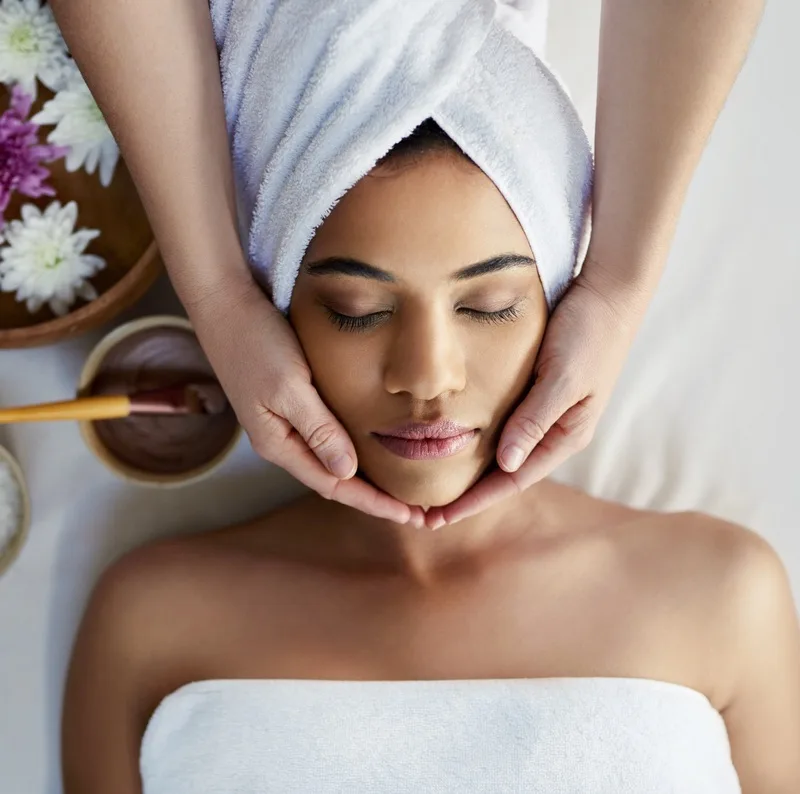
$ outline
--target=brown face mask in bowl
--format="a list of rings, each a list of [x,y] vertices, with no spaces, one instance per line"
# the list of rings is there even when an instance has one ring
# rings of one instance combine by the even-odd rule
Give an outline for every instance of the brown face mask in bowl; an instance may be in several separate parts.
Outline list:
[[[233,409],[228,405],[221,414],[143,415],[84,423],[84,436],[88,434],[90,446],[115,470],[127,477],[155,484],[169,484],[193,479],[218,463],[236,443],[240,430]],[[133,327],[106,345],[106,349],[93,363],[90,373],[84,373],[81,390],[82,395],[129,394],[213,379],[213,372],[188,321],[165,324],[153,323],[159,318],[149,318],[138,328]]]

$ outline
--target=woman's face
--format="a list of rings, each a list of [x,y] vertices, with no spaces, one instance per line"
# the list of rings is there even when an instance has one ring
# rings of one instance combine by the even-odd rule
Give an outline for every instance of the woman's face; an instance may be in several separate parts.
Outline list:
[[[435,153],[400,168],[374,170],[345,195],[320,227],[307,250],[291,301],[290,318],[309,361],[316,387],[354,441],[362,474],[396,499],[426,508],[448,504],[468,489],[494,460],[499,430],[529,384],[534,362],[547,320],[547,306],[527,238],[501,193],[479,169],[449,153]]]

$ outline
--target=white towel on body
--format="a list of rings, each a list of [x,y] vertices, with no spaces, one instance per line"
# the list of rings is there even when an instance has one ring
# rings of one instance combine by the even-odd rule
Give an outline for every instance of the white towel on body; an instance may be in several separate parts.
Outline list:
[[[154,713],[143,739],[140,762],[144,794],[547,794],[741,794],[723,719],[703,694],[680,685],[645,679],[615,678],[554,678],[429,681],[228,680],[191,683],[166,698]]]

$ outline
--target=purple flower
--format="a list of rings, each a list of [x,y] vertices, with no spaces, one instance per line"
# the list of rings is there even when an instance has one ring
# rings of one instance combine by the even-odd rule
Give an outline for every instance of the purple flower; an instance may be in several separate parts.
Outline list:
[[[0,230],[5,224],[4,213],[15,191],[33,198],[56,195],[54,188],[44,182],[51,174],[41,163],[53,161],[69,153],[69,147],[62,147],[39,143],[38,136],[39,125],[26,120],[32,104],[32,99],[18,84],[13,87],[10,107],[0,117]]]

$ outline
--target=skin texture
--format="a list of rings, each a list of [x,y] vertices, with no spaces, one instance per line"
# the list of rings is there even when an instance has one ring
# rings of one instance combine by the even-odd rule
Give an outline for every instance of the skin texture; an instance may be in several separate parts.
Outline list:
[[[189,681],[226,678],[289,678],[379,680],[617,676],[669,681],[698,690],[723,715],[744,794],[795,794],[800,784],[800,628],[785,567],[769,544],[748,529],[696,513],[666,514],[635,510],[544,481],[440,532],[419,531],[312,495],[245,525],[152,544],[128,555],[109,569],[96,587],[78,635],[67,681],[63,720],[63,767],[66,794],[139,794],[138,752],[149,717],[163,697]],[[309,355],[316,383],[354,436],[368,477],[413,501],[438,502],[467,487],[494,454],[491,438],[521,391],[545,319],[535,269],[516,268],[453,284],[450,273],[489,256],[525,248],[515,218],[484,175],[446,157],[429,157],[409,171],[366,177],[325,223],[307,254],[309,265],[323,255],[357,257],[394,273],[392,284],[345,276],[303,274],[291,314]],[[370,432],[432,407],[482,429],[475,445],[448,459],[411,463],[374,446]],[[391,311],[380,324],[360,333],[337,329],[324,307],[334,301],[337,312]],[[526,300],[526,312],[509,324],[481,324],[458,308],[497,309],[511,298]],[[502,337],[504,356],[490,355]]]
[[[503,253],[533,259],[526,236],[501,193],[479,169],[451,154],[436,154],[421,167],[384,168],[360,181],[341,201],[318,230],[307,251],[290,307],[290,318],[314,374],[315,385],[353,439],[363,475],[398,500],[425,508],[450,503],[472,485],[493,461],[501,425],[528,386],[532,367],[547,320],[547,306],[535,265],[524,264],[455,281],[456,272]],[[406,460],[385,449],[372,435],[411,422],[426,422],[446,418],[477,432],[470,446],[448,460]],[[311,265],[333,257],[350,258],[376,267],[393,278],[393,283],[338,273],[318,275]],[[366,327],[339,326],[331,312],[375,323]]]

